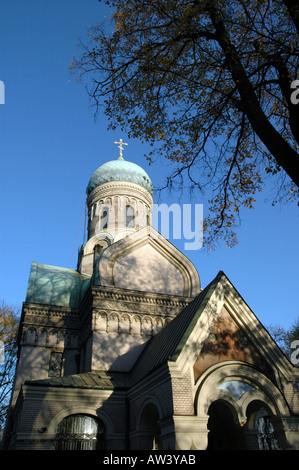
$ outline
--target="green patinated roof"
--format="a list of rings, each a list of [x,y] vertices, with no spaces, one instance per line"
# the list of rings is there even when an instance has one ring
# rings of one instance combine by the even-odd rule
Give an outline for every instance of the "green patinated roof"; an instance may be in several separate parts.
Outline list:
[[[26,298],[26,302],[67,307],[73,308],[77,308],[90,282],[90,276],[80,274],[75,270],[41,264],[33,261],[31,268],[28,285]]]
[[[92,175],[89,181],[86,192],[88,194],[96,187],[102,184],[113,181],[122,181],[131,182],[141,186],[147,190],[152,196],[153,192],[153,186],[151,181],[149,177],[145,171],[138,165],[134,163],[126,161],[122,158],[118,158],[117,160],[110,161],[100,166]]]

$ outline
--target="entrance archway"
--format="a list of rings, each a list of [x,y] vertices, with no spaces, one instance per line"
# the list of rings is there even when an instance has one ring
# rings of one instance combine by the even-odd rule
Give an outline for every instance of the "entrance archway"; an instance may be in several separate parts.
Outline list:
[[[209,448],[219,448],[254,449],[279,448],[284,449],[297,446],[288,442],[290,430],[284,428],[289,419],[290,421],[289,411],[283,396],[275,384],[261,372],[249,365],[238,361],[227,361],[212,366],[200,377],[197,383],[196,410],[197,416],[201,418],[209,417],[207,428]]]
[[[246,429],[250,434],[251,438],[250,440],[251,448],[262,450],[278,450],[281,448],[279,444],[275,430],[275,422],[273,414],[269,407],[263,402],[259,400],[253,400],[248,406],[246,411],[247,419]],[[281,434],[279,438],[282,438]]]
[[[234,412],[229,405],[223,400],[215,400],[210,406],[208,412],[209,417],[208,424],[208,428],[209,432],[208,437],[208,445],[207,450],[242,450],[246,449],[245,439],[242,427],[238,423],[237,416],[234,416]]]
[[[140,418],[139,424],[140,436],[143,442],[142,450],[162,450],[161,433],[159,423],[159,413],[157,408],[154,404],[148,403],[143,409]]]

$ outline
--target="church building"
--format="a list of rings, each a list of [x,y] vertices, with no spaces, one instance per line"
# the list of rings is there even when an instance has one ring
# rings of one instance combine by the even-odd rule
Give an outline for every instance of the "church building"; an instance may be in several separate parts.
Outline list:
[[[103,164],[92,174],[87,187],[88,229],[87,240],[79,251],[77,269],[69,269],[32,262],[26,299],[23,304],[18,341],[19,350],[15,381],[3,445],[7,449],[56,450],[95,449],[112,450],[299,449],[299,370],[288,360],[224,273],[220,272],[203,288],[197,271],[191,261],[152,226],[153,186],[148,174],[139,166],[123,158],[123,143],[120,139],[118,158]]]

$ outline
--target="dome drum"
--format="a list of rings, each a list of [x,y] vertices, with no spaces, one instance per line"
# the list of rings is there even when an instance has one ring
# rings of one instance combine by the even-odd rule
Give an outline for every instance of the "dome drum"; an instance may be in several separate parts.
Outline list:
[[[151,223],[151,212],[153,201],[151,195],[143,188],[133,183],[121,182],[112,182],[96,187],[89,196],[87,201],[88,209],[88,239],[103,231],[111,233],[114,237],[125,230],[126,232],[131,231],[135,231],[148,225]]]
[[[92,174],[87,187],[88,225],[88,239],[102,232],[109,232],[114,238],[119,236],[121,232],[132,232],[149,225],[151,218],[151,212],[153,201],[153,185],[148,175],[139,165],[124,160],[121,153],[119,158],[103,164]]]
[[[124,160],[121,153],[118,159],[103,164],[92,174],[87,187],[88,227],[88,239],[87,243],[83,248],[80,265],[80,270],[91,275],[96,261],[105,247],[96,245],[96,249],[90,252],[86,247],[94,240],[103,239],[108,236],[112,239],[110,243],[114,243],[142,229],[151,225],[153,198],[153,188],[151,180],[145,171],[139,166],[135,164]]]
[[[144,188],[137,184],[132,182],[122,181],[110,181],[112,182],[102,184],[96,187],[88,194],[87,199],[87,206],[90,207],[96,202],[102,199],[121,196],[128,196],[143,200],[148,206],[152,206],[153,202],[153,198],[151,194]]]

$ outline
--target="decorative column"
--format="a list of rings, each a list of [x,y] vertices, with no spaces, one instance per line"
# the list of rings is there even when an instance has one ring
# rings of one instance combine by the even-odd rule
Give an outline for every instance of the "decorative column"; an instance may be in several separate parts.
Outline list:
[[[204,416],[174,416],[173,418],[175,426],[175,450],[206,450],[208,443],[208,430],[207,425],[209,417],[206,415]]]

